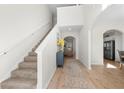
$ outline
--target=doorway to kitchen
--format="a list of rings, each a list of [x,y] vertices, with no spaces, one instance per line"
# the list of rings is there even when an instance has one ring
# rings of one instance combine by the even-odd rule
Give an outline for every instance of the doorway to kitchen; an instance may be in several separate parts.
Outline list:
[[[108,67],[115,67],[116,69],[115,65],[116,66],[120,60],[119,61],[119,57],[118,50],[122,50],[122,32],[121,32],[117,30],[108,30],[110,31],[106,31],[103,35],[103,46],[104,44],[103,49],[104,57],[103,55],[104,59],[104,64]]]

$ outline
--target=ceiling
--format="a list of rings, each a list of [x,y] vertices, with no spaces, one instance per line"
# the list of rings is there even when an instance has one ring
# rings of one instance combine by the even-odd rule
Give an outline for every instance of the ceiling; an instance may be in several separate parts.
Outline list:
[[[60,31],[63,31],[61,32],[66,31],[80,31],[81,30],[83,26],[81,25],[73,25],[71,26],[65,26],[59,27]]]
[[[110,5],[107,9],[104,10],[106,11],[104,11],[99,15],[98,20],[100,20],[100,22],[104,22],[105,23],[109,21],[112,21],[118,23],[116,22],[120,23],[124,23],[124,5],[122,4],[112,4],[114,5]]]
[[[61,7],[70,6],[75,6],[77,4],[48,4],[48,6],[53,15],[56,16],[57,14],[57,7]]]
[[[54,19],[56,19],[57,15],[57,7],[63,7],[72,6],[76,6],[76,4],[48,4],[48,6],[53,15]],[[79,26],[74,25],[76,26],[67,26],[59,27],[60,29],[60,31],[80,31],[82,27],[83,26],[77,25]]]

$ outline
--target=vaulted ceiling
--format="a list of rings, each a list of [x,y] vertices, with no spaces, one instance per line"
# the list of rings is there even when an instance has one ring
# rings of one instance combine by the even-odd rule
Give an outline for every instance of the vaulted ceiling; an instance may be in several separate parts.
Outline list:
[[[77,4],[48,4],[50,10],[55,17],[57,13],[57,7],[61,7],[70,6],[75,6]]]

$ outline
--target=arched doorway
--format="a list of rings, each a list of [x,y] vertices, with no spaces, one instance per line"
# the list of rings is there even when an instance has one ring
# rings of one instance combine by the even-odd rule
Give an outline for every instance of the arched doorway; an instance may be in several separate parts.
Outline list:
[[[68,57],[72,57],[75,58],[76,52],[76,42],[75,38],[71,36],[68,36],[64,38],[65,43],[64,50],[64,56]]]
[[[122,35],[123,33],[117,30],[107,30],[109,31],[105,31],[103,35],[103,58],[105,63],[105,60],[115,61],[119,61],[119,57],[117,49],[118,50],[122,50],[122,44],[123,46],[122,42],[123,44],[122,39]]]

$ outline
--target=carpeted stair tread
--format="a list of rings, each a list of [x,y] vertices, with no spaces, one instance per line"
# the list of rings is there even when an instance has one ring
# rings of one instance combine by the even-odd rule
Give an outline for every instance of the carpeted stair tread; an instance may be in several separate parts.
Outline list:
[[[37,53],[33,52],[29,52],[29,56],[37,56]]]
[[[29,69],[25,68],[27,69],[17,69],[13,71],[12,72],[12,76],[11,77],[15,78],[19,77],[17,78],[22,78],[33,79],[37,79],[37,73],[36,69],[31,69],[27,68]]]
[[[32,89],[36,88],[37,81],[33,79],[17,78],[10,78],[8,79],[3,82],[2,81],[1,88],[4,89]]]
[[[28,56],[24,58],[24,61],[27,62],[37,62],[37,56]]]
[[[36,44],[38,45],[33,46],[35,47],[31,49],[33,50],[27,54],[29,55],[24,58],[24,62],[20,63],[18,67],[19,68],[11,72],[11,76],[10,78],[6,80],[1,83],[1,88],[4,89],[31,89],[36,88],[37,84],[36,80],[37,82],[37,53],[35,53],[35,51],[38,47],[40,45],[41,41]]]
[[[37,69],[37,62],[23,62],[19,64],[19,68],[30,68]]]

